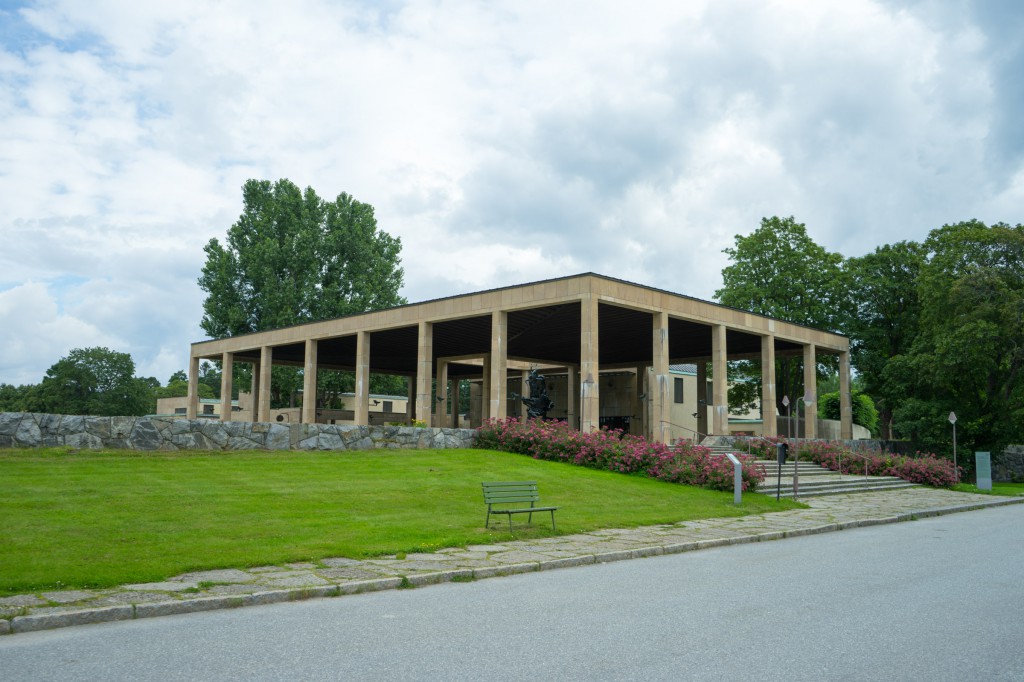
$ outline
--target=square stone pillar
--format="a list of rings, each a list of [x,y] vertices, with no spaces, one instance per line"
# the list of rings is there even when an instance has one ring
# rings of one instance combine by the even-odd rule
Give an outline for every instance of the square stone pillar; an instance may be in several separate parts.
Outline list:
[[[407,394],[406,419],[409,423],[415,418],[416,398],[416,381],[415,377],[406,377],[407,381]]]
[[[460,428],[460,411],[461,389],[461,380],[453,377],[451,381],[452,394],[451,399],[451,428],[455,429]]]
[[[250,419],[253,423],[257,421],[261,370],[260,360],[256,359],[251,362],[251,382],[248,407],[250,415]]]
[[[532,397],[530,393],[528,378],[530,373],[526,370],[520,370],[520,387],[519,392],[521,397],[520,400],[520,420],[525,421],[528,417],[528,406],[525,401],[525,397]]]
[[[670,413],[671,405],[671,378],[669,374],[669,346],[668,315],[662,312],[653,314],[653,370],[655,385],[652,389],[652,410],[653,422],[652,427],[654,440],[659,443],[670,444],[672,430],[670,425],[671,417]]]
[[[302,409],[301,423],[316,423],[317,394],[318,342],[313,339],[307,339],[305,343],[305,354]]]
[[[644,430],[644,377],[645,367],[639,364],[634,370],[634,390],[631,397],[631,410],[630,433],[633,435],[647,436]]]
[[[186,415],[186,419],[197,419],[199,398],[198,392],[199,376],[200,357],[190,357],[187,400]]]
[[[816,384],[817,380],[816,367],[816,349],[814,344],[805,344],[803,348],[804,384],[805,437],[809,439],[817,438],[816,428],[817,424],[817,401]]]
[[[580,430],[585,433],[599,430],[600,426],[599,325],[599,307],[597,298],[592,296],[584,296],[581,302],[581,360],[580,364],[581,386],[581,419]]]
[[[494,311],[492,315],[491,330],[491,345],[489,375],[489,393],[488,397],[490,418],[504,420],[507,415],[507,379],[506,375],[507,363],[507,323],[508,313],[504,311]]]
[[[432,409],[433,350],[432,335],[432,323],[421,321],[418,326],[418,348],[416,390],[416,407],[415,418],[427,425],[431,425]]]
[[[357,341],[354,396],[354,421],[356,425],[369,425],[370,364],[371,342],[371,332],[361,331],[357,333]]]
[[[841,438],[849,440],[853,438],[852,403],[852,398],[850,386],[850,353],[847,351],[839,353],[839,378],[840,408]]]
[[[710,407],[707,400],[707,360],[702,358],[696,362],[697,404],[697,439],[698,444],[706,436],[710,434],[708,426],[708,417]]]
[[[713,414],[712,435],[729,435],[728,411],[727,348],[727,328],[723,325],[714,325],[712,329],[712,358],[713,380]]]
[[[491,418],[489,402],[491,380],[490,365],[490,353],[486,353],[483,359],[482,376],[480,386],[480,416],[481,424]]]
[[[259,407],[258,414],[254,421],[261,421],[266,422],[270,421],[271,397],[272,369],[272,347],[264,345],[261,349],[259,393],[258,402]]]
[[[762,392],[761,399],[762,425],[762,436],[767,437],[777,436],[776,400],[775,351],[775,339],[773,335],[761,337]]]
[[[230,352],[223,352],[222,357],[221,396],[220,415],[220,421],[231,421],[232,417],[232,402],[231,398],[233,387],[233,362],[234,354]]]
[[[567,377],[566,408],[567,413],[566,416],[567,424],[572,428],[579,429],[579,424],[577,414],[577,406],[579,402],[579,381],[577,368],[574,366],[566,366]]]
[[[448,363],[443,361],[438,361],[436,371],[436,414],[435,425],[439,428],[448,428],[448,411],[447,407],[448,397]]]

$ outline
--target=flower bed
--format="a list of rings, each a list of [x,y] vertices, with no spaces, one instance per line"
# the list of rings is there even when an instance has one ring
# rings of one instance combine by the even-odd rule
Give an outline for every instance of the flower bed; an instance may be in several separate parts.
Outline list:
[[[899,477],[910,482],[937,487],[951,488],[956,482],[958,477],[953,463],[934,454],[918,452],[914,457],[898,455],[877,450],[856,452],[836,441],[788,441],[782,437],[768,439],[773,445],[769,445],[763,440],[752,440],[751,451],[760,457],[768,459],[775,459],[774,444],[780,442],[789,442],[791,452],[795,450],[800,459],[812,461],[831,470],[851,474]]]
[[[726,457],[712,456],[710,449],[698,445],[682,444],[673,448],[616,430],[602,430],[584,434],[559,421],[521,420],[512,418],[505,420],[490,420],[477,430],[477,447],[525,454],[537,459],[565,462],[582,466],[630,474],[639,474],[660,480],[726,491],[733,489],[733,465]],[[736,455],[742,461],[742,489],[752,491],[764,480],[765,469],[751,457]]]

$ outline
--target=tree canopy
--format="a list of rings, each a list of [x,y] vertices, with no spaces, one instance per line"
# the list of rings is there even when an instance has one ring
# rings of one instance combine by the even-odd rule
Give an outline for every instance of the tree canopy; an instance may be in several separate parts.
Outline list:
[[[892,439],[892,414],[907,397],[902,386],[884,373],[891,358],[908,354],[918,332],[921,310],[918,282],[927,255],[923,246],[915,242],[902,241],[895,244],[881,246],[865,256],[847,259],[845,266],[848,274],[849,295],[853,308],[845,329],[851,340],[851,359],[861,378],[864,390],[878,400],[882,435]]]
[[[152,390],[148,380],[135,377],[135,365],[130,355],[99,347],[75,349],[48,369],[42,382],[27,395],[25,408],[34,411],[77,415],[138,416],[149,413],[152,409]]]
[[[401,240],[378,229],[373,207],[341,192],[332,202],[321,199],[312,188],[301,189],[286,178],[273,183],[263,180],[248,180],[243,187],[243,212],[229,230],[224,245],[214,237],[204,248],[207,258],[198,284],[207,294],[201,326],[212,338],[226,337],[387,308],[407,303],[399,294],[404,274],[400,264]],[[273,406],[294,405],[295,394],[302,387],[301,370],[275,366],[271,384]],[[346,373],[324,372],[317,384],[327,394],[347,390],[355,383]],[[404,380],[381,376],[371,377],[372,391],[390,391],[399,383],[404,392]],[[250,384],[249,367],[243,366],[234,374],[236,386],[246,389]]]
[[[890,358],[881,371],[881,380],[904,399],[893,409],[896,432],[925,445],[944,443],[949,439],[947,416],[952,411],[958,415],[957,428],[963,440],[978,449],[997,448],[1013,442],[1024,442],[1024,243],[1024,225],[1010,226],[1002,223],[990,226],[974,220],[941,227],[931,232],[923,245],[928,259],[921,268],[917,288],[921,311],[916,332],[907,350]]]
[[[760,226],[749,235],[736,235],[735,247],[723,249],[732,262],[722,272],[724,286],[715,292],[715,299],[722,304],[781,319],[822,329],[837,330],[845,319],[848,303],[841,255],[827,251],[811,239],[804,224],[792,218],[762,218]],[[759,403],[761,392],[761,366],[759,361],[730,362],[729,405],[734,410],[750,409]],[[781,401],[786,395],[792,401],[803,394],[802,359],[785,357],[776,360],[776,389],[777,407],[782,410]],[[768,410],[765,418],[774,417],[774,411]],[[831,361],[821,357],[821,366]]]
[[[311,187],[303,191],[288,179],[275,182],[248,180],[243,187],[243,212],[229,230],[224,245],[214,237],[204,248],[207,258],[198,284],[207,294],[201,326],[210,337],[219,338],[395,306],[406,302],[398,293],[404,279],[400,261],[401,240],[378,230],[373,208],[342,192],[330,203],[321,199]]]

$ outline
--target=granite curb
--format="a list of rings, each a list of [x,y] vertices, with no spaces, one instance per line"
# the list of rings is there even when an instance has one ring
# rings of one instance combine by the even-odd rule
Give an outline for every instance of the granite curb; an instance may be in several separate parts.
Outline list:
[[[100,623],[263,605],[318,598],[326,598],[386,590],[410,588],[453,582],[459,582],[680,553],[733,545],[777,540],[906,521],[995,507],[1024,503],[1024,498],[1007,498],[996,500],[929,508],[891,515],[728,537],[721,537],[596,553],[588,553],[540,561],[471,568],[458,568],[420,573],[412,575],[350,581],[342,584],[258,591],[247,594],[196,597],[172,601],[161,601],[90,608],[52,613],[27,614],[0,619],[0,635],[21,633]]]

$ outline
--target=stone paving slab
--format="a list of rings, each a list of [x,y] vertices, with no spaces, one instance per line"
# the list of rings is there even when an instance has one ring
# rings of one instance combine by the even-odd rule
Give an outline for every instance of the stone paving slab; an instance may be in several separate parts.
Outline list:
[[[1024,502],[1024,498],[995,497],[919,487],[905,489],[808,498],[809,508],[740,517],[707,519],[639,528],[597,530],[586,533],[458,548],[362,560],[334,556],[321,561],[249,568],[200,571],[171,577],[164,581],[93,590],[51,591],[0,598],[0,635],[79,625],[336,596],[479,579],[692,551],[741,543],[767,541]]]

